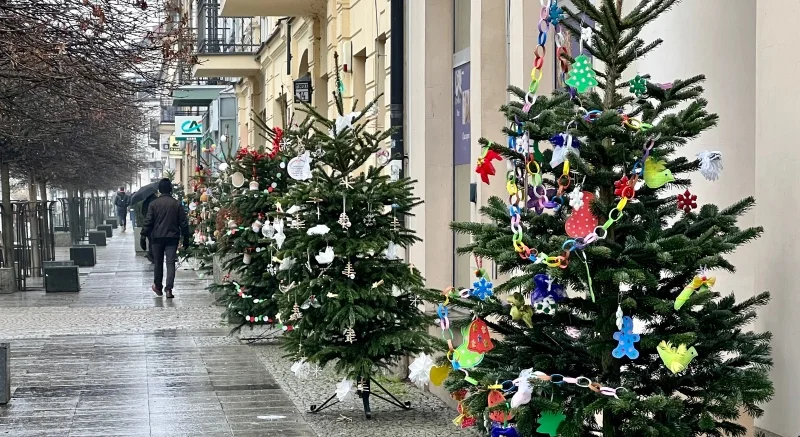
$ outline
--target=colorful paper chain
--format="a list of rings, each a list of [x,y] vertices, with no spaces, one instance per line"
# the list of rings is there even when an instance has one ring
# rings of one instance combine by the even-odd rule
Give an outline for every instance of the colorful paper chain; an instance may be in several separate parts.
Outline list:
[[[580,376],[576,378],[569,377],[559,374],[546,375],[544,372],[536,371],[532,373],[532,377],[545,382],[549,382],[556,385],[569,384],[573,384],[582,388],[587,388],[602,395],[618,399],[617,393],[621,390],[628,391],[625,387],[619,387],[615,388],[601,385],[584,376]],[[507,380],[497,384],[486,387],[491,390],[501,390],[506,393],[517,390],[520,381],[518,380]]]

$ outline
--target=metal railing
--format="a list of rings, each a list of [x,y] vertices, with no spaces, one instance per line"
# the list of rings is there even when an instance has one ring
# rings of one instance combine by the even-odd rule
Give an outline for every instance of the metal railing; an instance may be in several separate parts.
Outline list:
[[[219,0],[198,0],[197,6],[197,52],[202,54],[251,53],[257,52],[260,46],[260,42],[256,37],[259,33],[257,20],[252,17],[221,17]]]
[[[11,218],[14,230],[12,251],[14,259],[13,263],[4,257],[4,252],[0,251],[0,263],[4,267],[14,267],[17,289],[24,292],[28,286],[27,281],[28,277],[41,277],[43,273],[42,268],[44,261],[51,261],[55,259],[55,207],[58,202],[52,201],[18,201],[11,204]],[[0,204],[0,214],[4,211]],[[4,217],[0,215],[0,223]]]
[[[160,123],[174,123],[176,114],[176,108],[172,106],[166,106],[162,103],[160,110]]]

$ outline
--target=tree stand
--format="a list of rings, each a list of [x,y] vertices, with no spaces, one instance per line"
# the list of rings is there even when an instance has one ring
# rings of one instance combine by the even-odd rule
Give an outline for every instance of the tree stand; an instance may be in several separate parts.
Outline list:
[[[382,394],[372,392],[372,395],[388,403],[404,410],[408,410],[412,409],[410,401],[402,402],[378,382],[373,377],[360,379],[356,393],[362,400],[366,419],[371,419],[370,397],[371,389],[371,383],[373,383],[381,390]],[[319,406],[315,405],[311,405],[310,410],[311,413],[317,413],[339,403],[339,400],[334,401],[336,394],[333,394]]]

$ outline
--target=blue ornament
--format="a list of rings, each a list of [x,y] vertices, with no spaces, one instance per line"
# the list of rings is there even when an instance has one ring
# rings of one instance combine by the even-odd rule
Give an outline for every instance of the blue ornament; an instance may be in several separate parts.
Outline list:
[[[552,136],[548,141],[555,147],[564,147],[566,145],[567,137],[571,134],[565,133],[560,133]],[[577,149],[581,147],[582,143],[580,141],[576,136],[572,136],[572,141],[570,147]]]
[[[505,427],[498,423],[494,422],[491,429],[491,437],[519,437],[519,434],[515,428],[511,426]]]
[[[549,19],[552,25],[558,25],[563,18],[563,9],[557,6],[557,2],[553,1],[550,7],[549,14]]]
[[[471,295],[476,297],[483,301],[493,296],[493,286],[492,282],[488,280],[484,277],[482,277],[473,283],[473,288],[471,292]]]
[[[560,284],[555,283],[555,279],[546,274],[538,274],[534,276],[534,283],[535,287],[531,295],[531,304],[533,305],[547,297],[551,297],[556,302],[560,301],[567,297],[566,291],[564,289]]]
[[[612,356],[619,359],[625,356],[631,359],[637,359],[639,356],[639,352],[635,347],[634,343],[640,341],[640,334],[632,334],[633,326],[632,318],[628,316],[624,316],[622,319],[622,327],[620,331],[614,333],[613,338],[619,342],[618,346],[612,351]]]

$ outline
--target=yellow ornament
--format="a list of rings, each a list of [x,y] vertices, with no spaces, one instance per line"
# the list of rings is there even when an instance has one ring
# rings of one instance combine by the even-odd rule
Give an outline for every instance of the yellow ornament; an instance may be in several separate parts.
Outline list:
[[[207,202],[208,200],[208,196],[205,192],[201,194],[200,199],[201,202]]]
[[[433,385],[437,386],[441,386],[442,384],[449,374],[450,366],[435,366],[431,368],[430,375],[430,380]]]
[[[674,178],[670,170],[666,168],[665,161],[652,159],[652,157],[648,157],[644,164],[644,178],[646,185],[650,188],[658,188],[670,182],[674,181]]]
[[[689,364],[698,354],[694,347],[687,348],[686,344],[681,344],[676,348],[670,343],[663,341],[657,347],[658,353],[667,368],[675,374],[679,373],[687,368]]]

